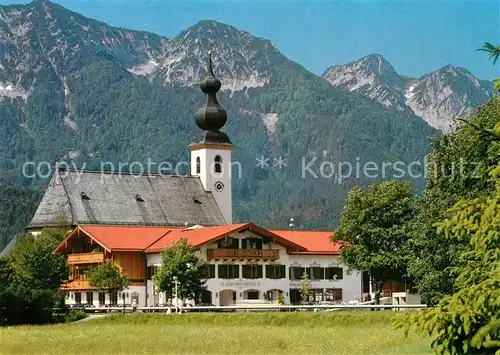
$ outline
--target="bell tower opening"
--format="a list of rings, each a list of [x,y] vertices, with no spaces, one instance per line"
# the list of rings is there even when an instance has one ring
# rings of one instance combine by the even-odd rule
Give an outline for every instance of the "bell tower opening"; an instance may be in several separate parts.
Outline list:
[[[217,173],[222,173],[222,159],[220,155],[216,155],[214,161],[214,172]]]

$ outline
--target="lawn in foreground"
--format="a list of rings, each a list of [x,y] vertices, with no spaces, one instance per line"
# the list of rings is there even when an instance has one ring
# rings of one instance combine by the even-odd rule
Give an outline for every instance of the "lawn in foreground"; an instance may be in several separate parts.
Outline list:
[[[110,354],[125,353],[157,353],[224,354],[380,354],[430,354],[429,341],[414,335],[405,339],[401,330],[392,330],[391,319],[395,312],[384,311],[380,312],[320,312],[316,313],[302,312],[270,313],[195,313],[179,315],[153,314],[114,315],[80,323],[39,326],[0,327],[0,354],[20,353],[106,353]]]

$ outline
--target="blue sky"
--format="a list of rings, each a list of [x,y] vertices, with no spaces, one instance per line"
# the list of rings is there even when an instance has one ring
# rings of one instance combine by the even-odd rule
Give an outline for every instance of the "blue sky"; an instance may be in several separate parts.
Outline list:
[[[329,65],[346,63],[371,53],[383,54],[401,75],[419,76],[448,64],[463,66],[482,79],[489,79],[500,75],[500,62],[495,68],[484,53],[474,51],[486,40],[500,45],[500,1],[451,1],[447,0],[407,1],[386,0],[372,1],[224,1],[118,0],[90,0],[76,1],[58,0],[56,2],[72,10],[117,26],[151,31],[170,37],[203,19],[212,19],[229,24],[258,36],[271,39],[284,54],[316,74],[321,74]],[[4,4],[10,1],[0,0]]]

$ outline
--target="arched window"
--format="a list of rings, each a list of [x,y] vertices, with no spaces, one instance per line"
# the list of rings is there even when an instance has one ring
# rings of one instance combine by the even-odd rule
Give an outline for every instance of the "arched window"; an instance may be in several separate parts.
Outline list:
[[[222,173],[222,159],[220,155],[217,155],[215,158],[215,164],[214,169],[215,173]]]
[[[200,157],[197,157],[196,160],[196,173],[199,174],[200,174],[201,170],[201,164]]]

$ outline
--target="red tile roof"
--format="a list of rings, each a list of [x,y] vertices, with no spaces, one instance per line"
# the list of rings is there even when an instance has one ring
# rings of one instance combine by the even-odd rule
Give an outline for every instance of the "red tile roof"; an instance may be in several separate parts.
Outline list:
[[[78,226],[59,246],[55,251],[62,252],[65,248],[65,242],[80,231],[106,249],[112,251],[143,251],[147,253],[157,253],[182,238],[186,238],[191,245],[198,246],[213,242],[232,233],[249,230],[261,236],[274,239],[276,243],[287,247],[291,254],[338,254],[340,249],[340,242],[334,245],[330,241],[331,231],[272,230],[267,230],[251,223],[236,224],[210,227],[185,228],[134,226],[90,225]]]
[[[158,240],[147,248],[145,251],[148,253],[152,253],[159,252],[173,243],[182,238],[186,238],[190,244],[196,246],[207,243],[215,238],[219,238],[240,228],[246,224],[235,224],[236,225],[213,226],[215,227],[185,228],[172,230],[162,238]]]
[[[172,228],[164,227],[118,226],[84,225],[80,227],[82,231],[91,236],[97,241],[104,245],[110,250],[121,251],[119,250],[135,251],[141,251],[149,246],[168,233],[172,231]]]
[[[150,227],[128,226],[91,225],[82,225],[74,229],[56,249],[57,252],[63,252],[67,246],[66,241],[81,232],[99,244],[104,248],[110,251],[142,251],[172,230],[172,228],[164,227]]]
[[[269,231],[251,223],[243,223],[239,224],[235,224],[222,226],[207,227],[186,229],[174,230],[169,233],[149,247],[145,251],[148,253],[155,253],[159,252],[174,242],[182,238],[186,238],[192,245],[197,246],[209,243],[233,233],[243,231],[248,229],[259,235],[275,239],[276,242],[290,248],[293,248],[297,250],[304,250],[304,248],[298,244],[292,241],[286,239]]]
[[[340,252],[341,243],[339,242],[334,244],[330,241],[330,237],[335,233],[332,231],[320,231],[298,230],[270,230],[275,234],[279,235],[283,238],[300,245],[307,250],[301,251],[290,251],[291,254],[299,254],[308,255],[313,254],[317,255],[322,254],[339,254]]]

